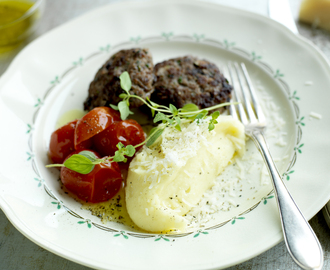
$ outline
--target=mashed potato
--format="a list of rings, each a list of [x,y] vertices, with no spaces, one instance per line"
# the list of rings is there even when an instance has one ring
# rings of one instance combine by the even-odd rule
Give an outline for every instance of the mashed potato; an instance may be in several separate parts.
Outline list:
[[[219,116],[214,130],[210,132],[208,128],[208,119],[202,120],[198,123],[183,122],[181,126],[182,132],[170,127],[165,130],[159,139],[149,148],[145,146],[138,152],[129,167],[126,190],[126,201],[128,213],[135,224],[142,229],[151,232],[168,232],[173,231],[184,232],[188,223],[184,217],[189,210],[199,202],[205,191],[212,187],[216,178],[231,161],[235,154],[242,155],[245,151],[245,137],[243,124],[229,116]]]

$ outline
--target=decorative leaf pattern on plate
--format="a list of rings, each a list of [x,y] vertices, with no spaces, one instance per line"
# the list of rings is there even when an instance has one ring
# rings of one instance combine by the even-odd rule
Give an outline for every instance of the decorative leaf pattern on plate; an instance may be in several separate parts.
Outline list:
[[[168,237],[167,239],[164,235],[158,235],[158,236],[155,240],[156,242],[162,239],[163,240],[169,242],[170,241]]]
[[[114,235],[114,237],[117,237],[122,235],[125,239],[128,239],[129,238],[126,233],[125,231],[120,231],[120,233]]]
[[[252,52],[251,55],[252,59],[250,60],[255,61],[262,59],[262,56],[257,55],[255,52]]]
[[[301,154],[302,152],[301,148],[305,145],[304,144],[300,144],[300,145],[294,148],[294,150],[295,150],[299,153]]]
[[[76,66],[82,66],[84,61],[83,62],[83,58],[81,56],[78,60],[73,62],[73,65]]]
[[[109,52],[111,47],[110,44],[105,45],[107,46],[101,47],[100,46],[100,51],[105,52]]]
[[[160,35],[163,35],[161,36],[165,38],[165,40],[169,41],[172,36],[173,36],[173,32],[170,32],[166,33],[164,32]]]
[[[86,223],[88,228],[92,228],[92,223],[90,219],[86,219],[86,220],[76,222],[79,224],[85,224]]]
[[[263,202],[265,206],[268,202],[268,200],[274,198],[274,195],[268,195],[268,196],[263,198]]]
[[[303,126],[305,126],[305,123],[302,121],[306,118],[305,117],[301,117],[300,119],[296,121],[296,124]]]
[[[235,46],[235,42],[229,42],[229,41],[225,39],[223,43],[224,43],[226,49],[229,49]]]
[[[117,48],[119,44],[115,47],[113,47],[108,44],[107,45],[99,47],[99,51],[92,54],[86,57],[80,57],[77,61],[73,62],[73,66],[69,67],[61,76],[55,76],[53,80],[50,82],[51,86],[46,91],[45,100],[49,93],[54,89],[56,85],[60,84],[62,79],[70,73],[75,67],[80,66],[102,52],[111,52],[112,48]],[[230,50],[235,49],[239,54],[240,52],[244,55],[248,55],[251,60],[259,63],[267,67],[269,66],[265,63],[261,62],[262,57],[255,52],[250,53],[244,49],[236,48],[236,43],[228,40],[224,39],[223,43],[218,42],[217,46]],[[187,233],[179,236],[169,235],[157,235],[153,240],[157,242],[162,240],[169,242],[171,237],[185,237],[192,234],[194,238],[209,234],[207,231],[199,229],[193,233]],[[78,224],[85,224],[86,222],[88,228],[92,228],[94,224],[90,219],[85,219],[64,205],[59,201],[50,203],[56,204],[58,209],[62,207],[75,218],[79,218]],[[114,237],[122,236],[125,239],[129,239],[129,235],[140,238],[150,238],[150,234],[136,233],[129,233],[111,228],[109,228],[108,232],[115,232]],[[160,36],[152,38],[157,38],[161,41],[168,41],[180,39],[180,36],[174,36],[173,31],[162,32]],[[38,182],[38,187],[44,186],[48,195],[54,199],[57,199],[48,188],[43,179],[40,178],[40,174],[37,169],[36,173],[38,178],[33,179]],[[196,34],[196,33],[190,36],[191,41],[198,42],[208,42],[204,34]],[[123,43],[120,45],[129,45],[129,43],[138,44],[142,43],[144,39],[139,36],[129,38],[129,42]],[[297,118],[296,124],[301,133],[300,126],[305,126],[304,117],[299,118],[299,110],[296,110]],[[275,79],[278,79],[284,77],[284,73],[283,75],[278,68],[274,73],[271,68],[266,69],[272,74]],[[291,96],[288,88],[288,99],[292,100],[293,106],[298,107],[293,101],[301,99],[297,95],[297,91],[294,91]],[[243,220],[246,218],[242,216],[237,216],[224,222],[225,225],[230,222],[233,226],[237,220]],[[294,147],[295,154],[293,159],[296,159],[296,153],[302,153],[301,148],[305,145],[298,142],[299,146]],[[34,156],[31,149],[31,152],[26,152],[28,156],[27,161],[33,160],[31,161],[35,171]],[[33,124],[27,124],[28,129],[25,133],[30,134],[30,139],[32,138],[33,134],[32,134],[34,121],[32,121]],[[291,179],[289,175],[293,173],[292,166],[283,175],[287,180]],[[43,100],[39,98],[35,106],[37,112],[43,104]],[[264,205],[266,205],[268,200],[273,198],[275,195],[269,195],[262,199]],[[256,205],[251,208],[251,210],[255,209],[260,203],[260,200]],[[99,229],[99,228],[103,227],[95,223],[95,227]],[[188,36],[181,36],[186,40]]]
[[[51,202],[52,204],[57,205],[57,209],[61,209],[61,202]]]
[[[294,173],[294,170],[292,170],[283,174],[283,178],[284,176],[288,182],[290,179],[290,174]]]
[[[194,34],[193,36],[196,42],[199,42],[203,40],[204,38],[205,40],[205,35],[203,34],[197,35],[199,34]]]
[[[38,178],[34,178],[35,181],[38,181],[38,187],[41,187],[44,182],[44,179]]]
[[[236,222],[236,220],[243,220],[246,218],[241,216],[240,217],[236,217],[232,218],[231,224],[234,225]]]
[[[209,234],[209,233],[200,229],[201,230],[198,230],[196,234],[195,233],[194,238],[198,237],[200,234],[205,234],[203,235]]]
[[[297,92],[296,89],[290,97],[289,96],[290,101],[291,99],[300,100],[300,97],[296,96]]]

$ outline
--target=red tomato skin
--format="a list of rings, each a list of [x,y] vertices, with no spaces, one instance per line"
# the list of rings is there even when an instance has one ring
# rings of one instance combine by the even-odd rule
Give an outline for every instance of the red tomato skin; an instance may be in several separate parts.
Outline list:
[[[92,138],[90,138],[88,139],[83,141],[77,145],[75,146],[75,150],[80,151],[87,149],[93,149],[93,142]]]
[[[117,121],[121,121],[120,116],[120,112],[116,111],[109,107],[97,107],[89,112],[78,121],[76,127],[74,137],[74,145],[76,150],[85,148],[78,145],[87,140],[106,129],[108,127],[113,123]]]
[[[49,156],[53,163],[62,164],[66,157],[75,150],[74,145],[74,134],[76,126],[76,124],[78,120],[75,120],[63,126],[52,133],[49,146]]]
[[[118,163],[114,162],[109,163],[103,163],[95,165],[93,171],[88,174],[81,174],[64,167],[61,168],[61,180],[63,184],[68,190],[74,194],[80,199],[87,202],[96,203],[106,201],[110,199],[116,195],[120,189],[122,185],[123,180],[121,174]],[[99,154],[93,151],[87,150],[92,152],[99,158],[100,158]],[[72,154],[77,154],[82,151],[76,151],[67,157],[69,158]]]
[[[145,134],[141,126],[135,120],[129,119],[122,121],[113,123],[106,129],[93,137],[93,144],[95,148],[101,155],[108,156],[113,156],[118,149],[116,146],[120,141],[124,145],[132,145],[134,146],[141,143],[146,139]],[[140,147],[136,149],[138,151]]]

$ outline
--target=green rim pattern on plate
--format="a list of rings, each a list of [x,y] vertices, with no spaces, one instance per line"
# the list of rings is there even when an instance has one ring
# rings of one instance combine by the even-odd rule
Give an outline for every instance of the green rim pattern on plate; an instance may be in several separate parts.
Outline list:
[[[204,34],[180,35],[175,36],[173,32],[163,32],[160,36],[141,38],[141,36],[131,37],[129,41],[120,43],[113,46],[109,44],[99,47],[99,50],[85,57],[78,57],[72,62],[72,66],[67,69],[60,75],[55,75],[50,81],[49,86],[45,91],[44,96],[37,98],[34,106],[35,110],[32,119],[32,123],[27,123],[27,129],[26,133],[29,137],[28,143],[27,162],[31,162],[32,168],[35,173],[34,183],[39,187],[43,186],[45,191],[52,199],[51,203],[58,209],[63,209],[68,213],[79,220],[76,224],[81,225],[85,224],[87,229],[96,228],[113,234],[113,237],[122,237],[127,240],[131,237],[140,238],[153,238],[155,242],[173,242],[175,238],[190,236],[194,238],[209,235],[208,231],[219,228],[229,223],[234,226],[237,222],[244,222],[246,214],[258,207],[261,203],[266,207],[268,200],[275,198],[273,190],[250,208],[244,211],[238,215],[219,224],[207,228],[180,234],[162,234],[144,233],[128,232],[111,228],[97,223],[83,217],[73,211],[69,208],[58,198],[52,192],[42,178],[35,162],[35,156],[33,152],[32,141],[35,123],[40,110],[48,96],[57,85],[61,84],[64,77],[74,70],[82,66],[91,59],[100,54],[108,54],[118,48],[130,45],[137,45],[154,41],[161,41],[165,42],[180,41],[192,42],[210,45],[236,53],[247,58],[256,64],[278,81],[285,91],[288,99],[293,106],[295,113],[296,119],[295,123],[297,128],[296,141],[293,151],[293,155],[286,170],[283,174],[283,179],[287,181],[291,180],[291,175],[295,172],[293,169],[299,154],[303,152],[304,143],[301,143],[302,139],[302,129],[305,125],[304,121],[305,117],[300,115],[299,107],[297,103],[300,99],[296,89],[291,93],[289,86],[283,79],[285,76],[280,69],[272,69],[269,65],[262,61],[262,56],[255,51],[249,52],[241,48],[237,47],[235,42],[224,39],[220,41],[208,38]]]

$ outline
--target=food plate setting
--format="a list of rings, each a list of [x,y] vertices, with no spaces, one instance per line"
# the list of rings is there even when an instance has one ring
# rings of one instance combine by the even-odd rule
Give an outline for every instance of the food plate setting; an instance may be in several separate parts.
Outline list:
[[[203,196],[198,207],[194,206],[186,217],[189,222],[186,230],[175,233],[150,233],[124,223],[102,219],[69,195],[61,186],[58,169],[45,167],[49,164],[48,149],[51,134],[68,115],[82,110],[89,86],[99,68],[114,54],[123,49],[148,48],[155,64],[172,58],[190,55],[213,62],[228,77],[227,64],[234,62],[245,63],[268,122],[266,137],[273,157],[286,185],[307,220],[311,218],[330,200],[330,185],[327,180],[330,176],[328,152],[330,147],[328,136],[330,124],[327,102],[330,98],[330,65],[318,49],[302,38],[293,34],[283,26],[260,15],[203,1],[181,1],[124,2],[103,7],[70,22],[48,33],[32,43],[17,56],[0,80],[0,120],[4,130],[1,134],[0,206],[14,226],[27,237],[42,247],[70,260],[93,268],[106,269],[214,269],[229,267],[254,257],[284,240],[272,184],[260,154],[251,141],[246,142],[246,152],[243,157],[235,159],[216,180],[216,185]]]

